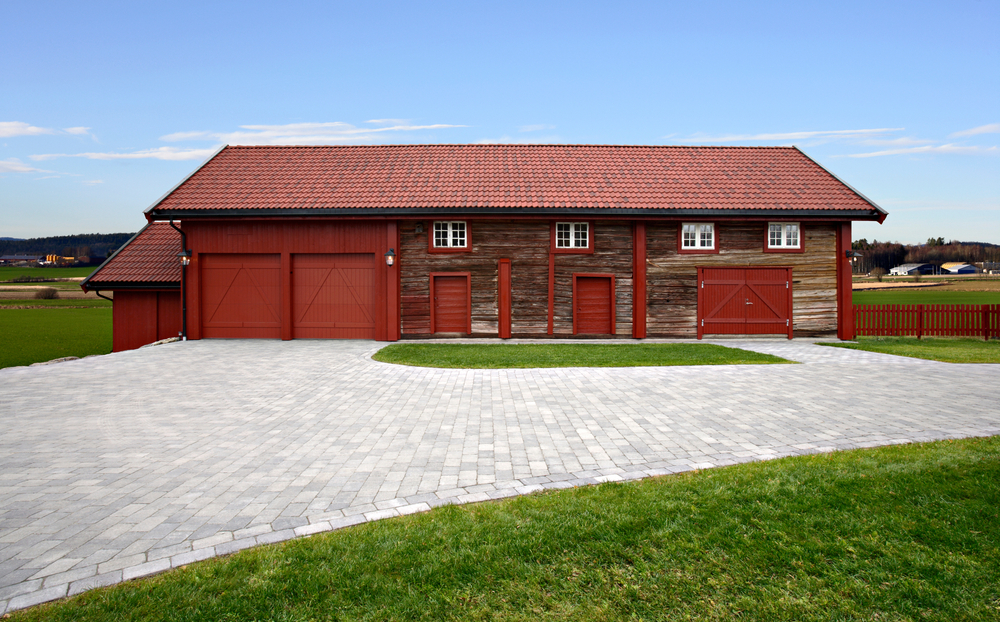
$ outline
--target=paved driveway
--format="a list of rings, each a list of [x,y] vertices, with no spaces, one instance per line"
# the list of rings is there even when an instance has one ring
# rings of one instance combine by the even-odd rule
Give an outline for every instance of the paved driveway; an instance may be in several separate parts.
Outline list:
[[[981,365],[953,365],[821,347],[802,341],[727,341],[723,344],[775,353],[805,365],[517,370],[444,370],[390,366],[369,360],[376,343],[337,341],[210,341],[179,343],[40,367],[0,370],[0,613],[252,546],[450,503],[476,501],[535,491],[833,449],[1000,433],[1000,367]]]

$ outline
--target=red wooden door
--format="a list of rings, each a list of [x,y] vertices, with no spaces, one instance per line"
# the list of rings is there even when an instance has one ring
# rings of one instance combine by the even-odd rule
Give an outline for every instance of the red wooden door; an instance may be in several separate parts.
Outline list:
[[[433,313],[433,333],[462,333],[467,334],[471,332],[469,278],[466,274],[460,275],[432,275]]]
[[[791,316],[792,307],[791,282],[791,268],[699,268],[698,315],[698,336],[705,334],[785,334],[792,335]]]
[[[498,263],[498,336],[503,339],[511,338],[511,264],[510,259],[500,259]]]
[[[605,276],[575,276],[574,281],[574,334],[613,334],[614,330],[613,321],[613,293],[612,278]]]
[[[375,339],[376,268],[374,254],[292,254],[292,296],[293,338],[336,338]]]
[[[280,255],[230,254],[206,254],[200,256],[201,270],[202,335],[207,338],[280,338],[281,323],[280,302]]]
[[[746,334],[780,334],[787,333],[791,338],[791,268],[754,268],[747,270],[745,290],[746,302]]]

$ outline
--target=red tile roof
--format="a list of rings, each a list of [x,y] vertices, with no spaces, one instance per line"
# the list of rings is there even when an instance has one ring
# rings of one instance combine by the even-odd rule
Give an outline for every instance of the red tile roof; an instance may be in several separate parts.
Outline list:
[[[479,211],[583,209],[668,210],[788,210],[851,211],[855,217],[872,218],[885,213],[794,147],[590,146],[584,145],[399,145],[387,146],[227,146],[148,211],[156,217],[193,211],[204,213],[237,210],[332,213],[342,210],[423,210],[473,208]]]
[[[177,254],[181,249],[181,235],[166,222],[152,222],[145,227],[103,264],[82,283],[85,291],[89,289],[103,289],[106,284],[127,284],[131,283],[148,285],[152,283],[179,284],[181,277],[181,269]]]

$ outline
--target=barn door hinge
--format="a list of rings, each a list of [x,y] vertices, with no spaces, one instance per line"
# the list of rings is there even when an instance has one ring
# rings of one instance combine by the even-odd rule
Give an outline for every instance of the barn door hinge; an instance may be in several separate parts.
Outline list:
[[[704,279],[701,284],[701,288],[704,288]]]
[[[703,328],[704,324],[704,319],[702,319],[701,321],[701,325]]]
[[[789,321],[791,320],[787,319],[786,320],[786,327],[790,326],[789,325]]]
[[[789,283],[786,279],[786,289],[790,288],[789,287]]]

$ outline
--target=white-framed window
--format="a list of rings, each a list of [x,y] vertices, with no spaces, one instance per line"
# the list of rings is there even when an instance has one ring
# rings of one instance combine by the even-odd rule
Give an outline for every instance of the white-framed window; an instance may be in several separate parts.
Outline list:
[[[714,223],[683,223],[681,229],[682,239],[681,248],[685,250],[714,250],[715,246]]]
[[[796,249],[800,248],[800,232],[799,223],[769,223],[768,228],[768,248],[775,249]]]
[[[436,221],[434,224],[434,248],[467,248],[467,229],[465,221]]]
[[[585,249],[589,247],[589,223],[585,222],[557,222],[556,227],[556,248],[568,248]]]

